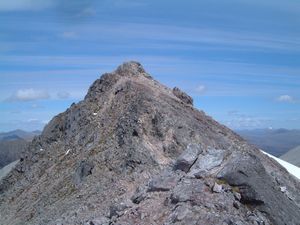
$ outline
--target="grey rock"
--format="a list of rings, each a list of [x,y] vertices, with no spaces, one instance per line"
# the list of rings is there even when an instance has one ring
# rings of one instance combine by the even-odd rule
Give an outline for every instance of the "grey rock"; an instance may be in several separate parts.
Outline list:
[[[176,204],[180,202],[197,202],[198,198],[198,197],[205,189],[205,184],[201,181],[199,180],[183,179],[174,189],[170,197],[173,204]]]
[[[168,191],[175,187],[179,179],[179,177],[174,174],[168,172],[164,172],[164,173],[154,178],[149,182],[148,189],[147,191],[149,192]]]
[[[263,212],[265,212],[273,223],[280,225],[290,224],[290,225],[299,223],[300,219],[299,209],[297,205],[286,198],[278,189],[274,188],[274,181],[266,172],[263,166],[257,157],[253,155],[249,155],[237,154],[229,160],[223,170],[219,173],[218,177],[227,181],[230,185],[238,187],[241,195],[241,203],[253,205]],[[290,217],[287,223],[285,215],[286,216]]]
[[[86,177],[92,174],[92,171],[94,167],[94,164],[90,162],[85,161],[81,161],[77,168],[76,168],[74,177],[76,185],[82,182]]]
[[[189,144],[186,149],[177,159],[174,166],[174,170],[181,170],[185,172],[188,172],[190,168],[196,160],[198,156],[202,151],[201,147],[199,145],[193,144]]]
[[[193,99],[188,95],[182,91],[177,87],[174,87],[173,90],[173,94],[185,103],[189,105],[193,105]]]
[[[131,61],[129,62],[123,63],[123,64],[119,66],[115,72],[121,75],[128,76],[132,76],[130,75],[136,76],[143,75],[147,75],[149,76],[146,72],[142,66],[139,62]]]
[[[116,217],[117,217],[121,216],[124,212],[124,210],[130,207],[130,205],[129,207],[126,203],[120,202],[122,203],[115,204],[111,206],[110,205],[109,214],[109,218]]]
[[[108,218],[104,217],[98,217],[100,218],[96,218],[87,222],[87,225],[108,225],[110,224],[110,220]]]
[[[240,207],[240,203],[238,201],[234,201],[233,204],[233,206],[237,209],[241,208]]]
[[[217,193],[221,193],[223,190],[223,186],[221,184],[215,183],[212,189],[213,192]]]
[[[135,192],[131,198],[131,200],[134,204],[138,204],[143,201],[146,197],[146,191],[144,189],[138,188],[137,188]]]
[[[288,190],[287,189],[285,186],[281,186],[283,187],[280,187],[280,191],[283,193],[284,193]]]
[[[241,200],[241,194],[237,192],[233,192],[234,196],[235,199],[239,201]]]
[[[197,178],[201,178],[206,176],[210,173],[212,169],[218,166],[220,166],[225,156],[226,152],[225,150],[219,149],[209,148],[206,153],[204,153],[200,154],[197,160],[191,168],[189,174],[189,175],[194,176]]]
[[[172,215],[173,219],[173,222],[181,221],[191,212],[189,208],[185,205],[179,205],[174,211]]]

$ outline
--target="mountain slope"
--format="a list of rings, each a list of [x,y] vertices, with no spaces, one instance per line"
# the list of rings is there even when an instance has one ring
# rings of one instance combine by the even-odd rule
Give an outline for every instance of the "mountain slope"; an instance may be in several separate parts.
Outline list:
[[[300,146],[296,146],[298,147],[292,149],[280,157],[282,159],[286,161],[299,167],[300,167]]]
[[[224,126],[219,124],[203,112],[193,108],[192,99],[178,88],[170,89],[155,81],[138,62],[130,62],[122,65],[114,72],[105,74],[93,83],[83,101],[72,105],[69,109],[53,118],[45,128],[40,136],[35,138],[29,146],[14,170],[0,181],[0,224],[124,224],[267,224],[292,225],[299,223],[300,183],[275,161],[266,156],[253,146],[249,145],[240,137]]]

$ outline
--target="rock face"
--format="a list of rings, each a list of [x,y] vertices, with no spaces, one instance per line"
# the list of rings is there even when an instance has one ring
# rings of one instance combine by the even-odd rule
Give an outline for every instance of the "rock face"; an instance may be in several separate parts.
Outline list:
[[[4,178],[0,181],[0,224],[22,225],[20,224],[67,225],[108,224],[112,225],[155,224],[190,224],[211,224],[233,225],[246,224],[269,225],[273,224],[284,225],[300,225],[300,185],[298,180],[288,174],[286,170],[230,130],[194,108],[190,97],[178,89],[170,89],[155,81],[138,62],[129,62],[119,66],[115,72],[105,74],[93,83],[83,101],[72,105],[69,109],[53,118],[40,136],[36,137],[28,147],[15,168]]]

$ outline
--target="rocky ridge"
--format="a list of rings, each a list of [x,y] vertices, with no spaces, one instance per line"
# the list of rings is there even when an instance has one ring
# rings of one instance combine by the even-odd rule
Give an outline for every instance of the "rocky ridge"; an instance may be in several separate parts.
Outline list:
[[[35,138],[25,151],[15,169],[0,181],[0,224],[20,225],[25,224],[57,225],[80,224],[86,225],[173,224],[219,224],[226,225],[258,224],[294,225],[300,224],[300,183],[276,162],[263,154],[229,129],[215,121],[204,113],[194,108],[192,98],[178,88],[170,89],[157,82],[136,62],[128,62],[118,67],[116,71],[103,75],[92,84],[84,100],[76,104],[72,104],[70,108],[53,118],[45,128],[41,135]]]

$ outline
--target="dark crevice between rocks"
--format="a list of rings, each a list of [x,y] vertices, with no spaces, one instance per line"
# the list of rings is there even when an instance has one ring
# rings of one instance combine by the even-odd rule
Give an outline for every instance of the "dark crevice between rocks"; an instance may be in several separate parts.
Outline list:
[[[133,130],[132,135],[134,137],[138,137],[139,135],[137,131],[135,130]]]

